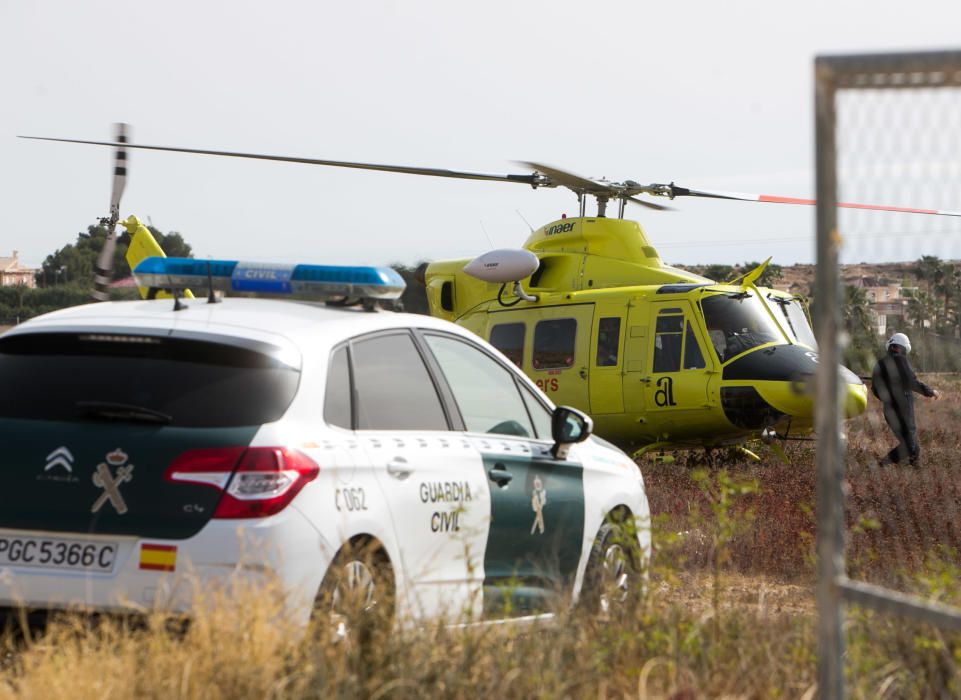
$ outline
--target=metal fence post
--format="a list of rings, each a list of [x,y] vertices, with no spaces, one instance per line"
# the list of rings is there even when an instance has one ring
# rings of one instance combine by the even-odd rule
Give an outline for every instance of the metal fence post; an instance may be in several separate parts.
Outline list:
[[[844,693],[843,656],[844,649],[842,600],[838,581],[844,572],[842,479],[843,475],[843,453],[838,368],[841,359],[837,339],[841,323],[841,306],[838,251],[840,240],[837,228],[836,202],[837,192],[835,126],[835,84],[832,67],[819,58],[815,63],[815,84],[817,228],[816,316],[815,320],[820,360],[816,383],[817,466],[818,470],[816,501],[818,578],[817,587],[818,627],[818,685],[820,697],[828,699],[842,698]]]

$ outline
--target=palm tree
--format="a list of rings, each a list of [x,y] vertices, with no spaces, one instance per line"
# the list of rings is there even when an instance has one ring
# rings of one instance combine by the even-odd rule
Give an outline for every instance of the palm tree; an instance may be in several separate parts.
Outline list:
[[[961,280],[961,275],[955,265],[945,261],[935,272],[935,291],[940,295],[939,304],[941,312],[939,321],[936,325],[939,333],[952,333],[953,329],[951,321],[952,300],[957,297],[959,284]]]
[[[936,303],[934,298],[926,291],[919,289],[916,293],[909,298],[907,309],[907,319],[915,329],[919,329],[923,331],[926,325],[930,325],[932,319],[936,317]]]
[[[844,326],[850,338],[850,342],[844,353],[844,363],[854,371],[860,374],[869,371],[876,349],[877,339],[871,305],[863,288],[849,285],[845,287],[842,315]]]
[[[930,293],[933,282],[934,283],[943,264],[941,260],[938,256],[926,255],[920,258],[916,264],[915,273],[920,281],[924,281],[926,290]]]

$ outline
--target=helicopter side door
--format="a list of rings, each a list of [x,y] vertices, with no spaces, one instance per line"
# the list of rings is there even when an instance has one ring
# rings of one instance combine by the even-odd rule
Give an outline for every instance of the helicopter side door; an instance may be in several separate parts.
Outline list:
[[[691,322],[695,318],[689,303],[684,300],[655,303],[651,305],[651,329],[647,359],[647,373],[640,379],[644,387],[646,410],[657,415],[661,433],[668,437],[682,438],[686,428],[697,421],[698,416],[706,414],[711,409],[708,398],[709,381],[713,373],[703,341],[699,336],[697,324]]]
[[[627,309],[625,304],[599,304],[595,308],[595,316],[591,335],[590,380],[590,397],[591,413],[596,415],[601,414],[624,413],[623,380],[625,361],[625,318]]]
[[[556,405],[568,405],[587,412],[591,412],[589,375],[591,340],[594,312],[594,304],[576,304],[564,306],[541,308],[524,312],[532,329],[530,363],[522,368]]]

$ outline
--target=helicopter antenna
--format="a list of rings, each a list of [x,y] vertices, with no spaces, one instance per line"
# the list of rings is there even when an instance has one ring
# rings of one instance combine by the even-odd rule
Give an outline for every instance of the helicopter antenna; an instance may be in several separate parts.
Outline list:
[[[482,220],[479,220],[480,226],[486,237],[491,249],[495,247],[492,241]]]
[[[524,222],[528,227],[531,233],[534,233],[535,229],[523,215],[519,209],[514,209],[518,215]]]

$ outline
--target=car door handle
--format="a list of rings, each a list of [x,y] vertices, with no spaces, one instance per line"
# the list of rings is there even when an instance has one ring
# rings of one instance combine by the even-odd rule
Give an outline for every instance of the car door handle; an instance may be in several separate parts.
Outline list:
[[[406,458],[401,457],[396,457],[387,463],[387,471],[389,475],[399,480],[404,480],[408,478],[414,470],[408,465]]]
[[[503,464],[497,463],[488,472],[489,478],[502,488],[506,487],[513,478],[513,474],[506,469]]]
[[[588,374],[586,368],[582,367],[579,371],[579,376],[583,379],[587,379]]]

